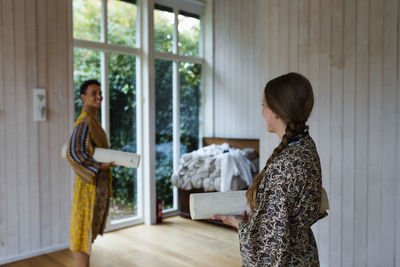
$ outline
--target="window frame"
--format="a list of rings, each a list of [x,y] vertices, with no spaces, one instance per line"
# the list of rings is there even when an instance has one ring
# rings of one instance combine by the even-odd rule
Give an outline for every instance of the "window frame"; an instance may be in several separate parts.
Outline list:
[[[192,63],[201,65],[202,71],[202,77],[203,75],[203,66],[205,61],[203,57],[204,53],[203,49],[205,45],[202,45],[204,39],[203,35],[204,33],[203,26],[204,26],[202,13],[193,13],[200,16],[199,54],[199,57],[193,56],[180,55],[178,46],[179,40],[179,31],[178,33],[179,21],[178,16],[180,13],[179,11],[188,11],[186,10],[180,10],[178,5],[174,5],[175,1],[156,0],[155,4],[171,8],[174,14],[173,48],[171,52],[164,52],[156,51],[155,46],[154,47],[154,57],[156,61],[158,59],[172,61],[172,70],[173,112],[173,172],[177,174],[180,160],[180,90],[179,67],[180,63]],[[173,207],[169,209],[163,209],[162,213],[165,216],[170,216],[178,214],[178,190],[176,186],[173,186]],[[201,144],[202,136],[202,127],[199,127],[199,144]],[[203,120],[201,111],[199,120],[201,124]],[[199,89],[202,90],[202,87],[202,82]],[[153,11],[158,8],[154,6]]]
[[[120,228],[142,223],[151,224],[156,223],[156,212],[155,143],[155,74],[155,59],[171,60],[174,64],[173,83],[173,99],[174,103],[173,114],[173,131],[174,171],[178,169],[180,155],[179,154],[180,137],[179,94],[180,90],[179,77],[179,62],[202,64],[201,91],[202,99],[200,109],[199,144],[201,148],[203,135],[210,136],[214,134],[213,114],[214,110],[213,101],[213,27],[212,0],[137,0],[136,41],[136,47],[132,47],[107,43],[107,18],[108,14],[107,5],[108,0],[101,0],[102,5],[101,14],[101,41],[92,41],[75,39],[72,32],[72,49],[79,48],[94,50],[101,53],[101,77],[103,100],[101,111],[102,125],[108,136],[110,132],[109,125],[109,96],[108,73],[108,53],[115,53],[136,56],[136,96],[137,110],[136,114],[137,130],[137,153],[141,155],[140,165],[137,171],[137,216],[130,219],[123,219],[117,224],[110,224],[110,218],[107,222],[106,231],[110,231]],[[201,26],[199,45],[199,57],[179,55],[178,46],[178,10],[200,15]],[[167,53],[155,51],[154,32],[154,15],[155,4],[173,7],[175,18],[174,30],[175,34],[174,41],[175,53]],[[163,210],[163,216],[168,217],[178,213],[178,206],[177,188],[174,187],[173,209]],[[200,5],[205,14],[198,13]],[[72,69],[73,74],[74,59],[71,55]],[[71,10],[73,14],[73,1],[71,1]],[[74,97],[74,87],[72,86],[71,91]],[[74,76],[71,76],[73,86]]]
[[[101,109],[101,123],[103,128],[107,134],[107,137],[110,138],[110,113],[109,90],[108,78],[109,74],[109,53],[123,54],[136,57],[136,91],[137,114],[136,118],[137,126],[137,154],[141,154],[142,150],[139,140],[141,138],[142,128],[141,117],[138,112],[141,108],[141,96],[139,87],[141,80],[140,70],[138,71],[140,64],[141,50],[139,45],[140,43],[140,34],[141,28],[136,25],[136,47],[113,44],[108,43],[108,31],[107,27],[108,9],[107,4],[109,0],[101,0],[101,37],[100,41],[92,41],[73,38],[73,49],[76,48],[98,51],[101,56],[101,68],[100,72],[101,76],[101,87],[103,98]],[[143,211],[142,172],[140,166],[137,171],[137,215],[132,217],[122,219],[118,219],[111,223],[110,215],[107,217],[107,221],[105,231],[110,231],[129,226],[143,223]],[[140,10],[139,1],[137,1],[137,21],[140,21]],[[72,57],[72,63],[74,61]]]

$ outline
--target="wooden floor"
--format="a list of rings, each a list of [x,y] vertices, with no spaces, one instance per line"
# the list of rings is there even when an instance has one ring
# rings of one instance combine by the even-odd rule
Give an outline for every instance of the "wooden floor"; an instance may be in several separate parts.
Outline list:
[[[233,230],[210,224],[177,217],[173,217],[167,219],[161,224],[151,226],[147,225],[140,225],[104,234],[105,235],[97,238],[92,248],[91,267],[140,266],[150,267],[157,266],[241,266],[237,232]],[[39,266],[43,267],[52,266],[74,266],[74,262],[72,254],[68,249],[36,257],[5,265],[3,267],[35,267]]]

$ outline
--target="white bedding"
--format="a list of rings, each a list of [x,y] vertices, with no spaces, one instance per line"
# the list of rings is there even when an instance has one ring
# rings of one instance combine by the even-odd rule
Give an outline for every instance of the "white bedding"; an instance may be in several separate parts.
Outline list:
[[[181,156],[180,164],[178,173],[173,174],[172,179],[172,183],[179,188],[186,190],[197,189],[202,188],[206,191],[219,191],[223,192],[242,189],[251,185],[253,174],[258,171],[255,165],[247,158],[247,154],[255,151],[251,149],[242,150],[230,147],[229,144],[225,143],[221,145],[212,145],[204,147],[190,153],[187,153]]]

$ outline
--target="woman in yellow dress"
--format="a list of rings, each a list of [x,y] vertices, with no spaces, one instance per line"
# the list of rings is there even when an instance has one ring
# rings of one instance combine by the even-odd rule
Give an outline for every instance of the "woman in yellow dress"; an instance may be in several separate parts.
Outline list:
[[[70,231],[70,249],[74,252],[77,262],[77,266],[89,266],[91,246],[98,234],[102,234],[105,227],[109,206],[109,199],[111,195],[111,168],[115,163],[101,163],[94,160],[92,156],[96,147],[105,148],[109,147],[106,134],[97,118],[99,110],[101,106],[102,96],[99,82],[95,80],[88,80],[83,83],[80,89],[81,98],[83,102],[83,107],[82,112],[74,124],[74,130],[69,142],[67,153],[67,157],[69,162],[76,174],[74,183]]]

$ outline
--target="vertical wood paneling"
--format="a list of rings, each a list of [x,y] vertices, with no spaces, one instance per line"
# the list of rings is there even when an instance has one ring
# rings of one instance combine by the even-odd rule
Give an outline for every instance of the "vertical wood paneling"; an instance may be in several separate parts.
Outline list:
[[[330,169],[330,145],[331,131],[330,126],[331,98],[331,13],[332,9],[330,0],[321,1],[321,12],[320,21],[321,25],[320,48],[320,59],[319,63],[320,67],[319,86],[320,90],[319,97],[317,100],[322,108],[321,108],[319,113],[320,115],[318,124],[320,129],[320,139],[318,148],[321,161],[321,165],[323,177],[322,182],[328,194],[328,197],[331,197],[330,182],[331,182]],[[320,238],[326,242],[320,242],[321,246],[319,252],[321,262],[328,264],[330,263],[330,230],[332,215],[320,222]]]
[[[50,158],[49,153],[49,124],[51,117],[47,109],[48,121],[41,123],[39,129],[39,138],[38,142],[40,163],[39,167],[40,201],[40,215],[41,243],[41,247],[48,247],[51,243],[51,218],[50,199],[51,189],[49,185],[50,183],[50,166],[49,162]],[[37,0],[37,22],[38,62],[38,87],[48,89],[48,85],[47,78],[48,74],[47,57],[48,45],[46,26],[47,25],[46,18],[48,0]],[[47,89],[47,100],[50,101],[49,96],[49,92]]]
[[[289,57],[288,59],[289,51],[289,30],[288,26],[289,20],[289,10],[288,6],[289,6],[288,0],[283,0],[279,1],[279,44],[280,42],[279,51],[279,73],[286,73],[289,67]]]
[[[314,225],[320,256],[321,266],[400,266],[400,174],[399,160],[400,148],[400,92],[400,58],[399,51],[400,37],[399,0],[376,1],[372,0],[314,0],[286,1],[268,0],[256,2],[256,26],[254,37],[258,43],[256,53],[247,41],[243,41],[240,51],[245,50],[247,54],[260,54],[261,63],[245,62],[247,57],[238,57],[230,52],[216,47],[215,53],[230,59],[229,64],[243,63],[243,74],[247,75],[260,66],[259,81],[268,76],[266,81],[289,71],[299,71],[309,78],[314,88],[315,104],[309,123],[320,154],[323,177],[323,185],[327,189],[331,207],[328,217]],[[236,21],[231,18],[218,18],[223,23],[244,23],[239,26],[245,39],[251,26],[240,17],[252,8],[250,3],[240,0],[231,2],[230,10],[237,8],[242,11],[238,13],[222,13],[225,5],[220,5],[216,13],[229,16],[235,14]],[[278,142],[273,135],[266,133],[264,121],[260,121],[261,159],[262,166]],[[238,86],[230,83],[231,90],[215,87],[216,91],[222,92],[215,105],[227,105],[223,101],[224,93],[232,99]],[[237,122],[227,130],[233,132],[242,125]],[[228,38],[219,40],[220,48],[230,42]],[[222,76],[220,84],[226,83],[229,76]],[[242,107],[243,113],[249,113],[248,107]]]
[[[319,46],[320,24],[320,9],[319,0],[310,0],[309,7],[309,14],[313,14],[309,20],[309,66],[309,74],[307,75],[313,87],[314,99],[319,99]],[[313,111],[309,120],[310,127],[311,127],[312,135],[317,141],[319,138],[319,128],[317,127],[318,123],[319,111],[319,101],[314,101],[314,106]]]
[[[260,42],[260,53],[261,57],[260,68],[260,79],[263,86],[264,89],[266,83],[270,78],[270,67],[269,69],[271,39],[270,32],[270,18],[269,14],[270,8],[270,1],[259,0],[257,15],[257,23],[261,23],[259,36]],[[262,170],[270,152],[270,139],[266,130],[266,126],[264,120],[261,115],[261,117],[258,121],[260,124],[260,138],[265,146],[260,146],[260,162],[259,166]],[[263,88],[260,95],[261,97],[263,94]],[[260,100],[256,104],[261,105]]]
[[[330,180],[331,211],[335,216],[331,216],[330,225],[330,266],[341,266],[341,261],[336,260],[341,258],[342,220],[342,169],[342,156],[343,138],[342,131],[343,127],[342,123],[343,107],[343,67],[344,63],[343,54],[343,34],[344,30],[343,17],[343,0],[334,0],[332,3],[332,43],[331,82],[332,86],[331,91],[331,111],[330,115],[331,123],[330,127],[331,131],[330,142],[330,159],[331,163],[330,174]]]
[[[268,68],[270,69],[270,75],[269,79],[273,79],[280,75],[279,68],[279,35],[279,0],[271,0],[269,6],[270,10],[269,11],[269,34],[270,38],[269,47],[269,64]],[[280,140],[274,135],[268,132],[267,136],[270,141],[268,142],[269,146],[265,158],[268,159],[272,152],[275,147],[279,144]],[[263,125],[264,129],[267,129],[267,126],[263,120]],[[262,165],[264,165],[266,161],[264,161]]]
[[[215,3],[215,8],[220,16],[216,15],[215,36],[215,47],[220,47],[221,51],[215,54],[215,89],[215,102],[220,104],[215,104],[215,120],[219,122],[215,124],[215,136],[245,138],[257,137],[259,132],[259,126],[255,121],[247,119],[250,117],[259,117],[259,109],[255,110],[255,104],[259,101],[258,97],[260,89],[259,86],[258,72],[253,69],[255,65],[259,66],[260,55],[253,53],[246,53],[249,49],[254,51],[259,43],[255,35],[255,31],[257,27],[255,23],[257,11],[255,7],[257,2],[252,5],[248,5],[248,2],[240,0],[232,0],[228,1],[222,0]],[[239,128],[234,127],[238,121],[243,126]],[[219,20],[221,16],[225,19]]]
[[[256,59],[259,55],[259,52],[256,46],[257,42],[256,41],[255,29],[257,29],[256,22],[256,16],[255,1],[251,8],[249,14],[249,21],[251,29],[250,31],[250,37],[248,41],[251,48],[256,53],[251,53],[247,71],[248,75],[249,87],[254,93],[248,98],[247,103],[247,112],[251,118],[258,118],[259,114],[260,107],[258,110],[253,108],[253,103],[257,103],[259,100],[260,91],[262,91],[263,86],[259,86],[259,82],[256,77],[257,72],[253,70],[253,66],[259,66]],[[248,120],[248,117],[243,118],[246,122],[246,129],[251,129],[251,136],[259,136],[259,124],[256,124],[252,120]],[[243,89],[246,87],[243,87],[242,91],[244,96],[248,95],[247,90]],[[246,130],[242,134],[243,138],[247,135]],[[253,126],[255,124],[255,127]]]
[[[17,111],[16,106],[15,68],[14,15],[14,1],[10,0],[2,1],[3,7],[2,13],[3,23],[3,74],[5,90],[5,95],[7,96],[7,100],[5,104],[5,117],[6,140],[14,140],[15,138],[17,128],[15,115]],[[16,175],[17,171],[17,153],[15,143],[11,142],[6,142],[5,150],[6,160],[6,177],[13,177],[13,179],[6,179],[6,202],[7,208],[6,212],[7,216],[7,255],[14,255],[18,254],[19,248],[18,215],[18,208],[19,203],[18,198],[18,183]]]
[[[318,125],[319,117],[319,101],[315,101],[319,98],[319,47],[320,23],[320,7],[319,0],[310,0],[310,14],[314,14],[310,18],[309,48],[310,54],[309,65],[310,63],[309,70],[310,72],[308,76],[313,88],[314,98],[314,107],[310,117],[308,123],[310,127],[310,132],[313,137],[315,142],[317,143],[319,139],[319,129]],[[320,224],[314,224],[312,228],[317,242],[317,245],[320,246],[320,240],[319,236],[320,232]]]
[[[49,131],[52,133],[49,137],[49,142],[47,146],[50,159],[50,179],[49,183],[50,187],[50,212],[51,244],[59,244],[59,226],[60,221],[59,212],[59,203],[60,194],[58,170],[59,170],[58,155],[57,150],[51,148],[59,147],[57,142],[58,138],[59,116],[60,111],[58,106],[59,104],[59,94],[56,90],[57,86],[57,60],[58,56],[57,49],[57,16],[56,1],[48,1],[47,4],[47,14],[46,12],[47,22],[46,26],[48,41],[48,56],[47,60],[48,74],[48,82],[47,91],[50,99],[54,100],[48,102]]]
[[[214,29],[214,36],[215,36],[213,45],[215,48],[220,46],[219,38],[216,36],[220,36],[222,40],[226,31],[223,30],[224,18],[226,18],[224,11],[220,6],[222,1],[214,1],[213,4],[215,9],[214,13],[218,11],[220,12],[220,16],[214,16],[214,21],[215,25],[213,25]],[[214,86],[216,88],[222,88],[223,86],[222,82],[223,78],[222,71],[224,70],[221,66],[222,61],[225,49],[220,49],[218,53],[214,53],[214,74],[213,72]],[[213,125],[213,130],[214,128],[213,135],[217,136],[216,130],[217,124],[220,120],[220,117],[217,111],[216,101],[213,101],[214,118]],[[215,100],[218,99],[218,93],[215,89],[213,92],[213,97]],[[218,107],[224,104],[223,103],[219,103]]]
[[[355,234],[355,244],[354,251],[357,256],[355,259],[355,266],[366,266],[367,262],[367,190],[368,190],[367,183],[368,176],[367,167],[368,121],[368,79],[369,45],[368,41],[369,31],[369,1],[365,0],[357,0],[357,31],[356,35],[357,39],[356,62],[356,129],[355,134],[356,138],[355,175]]]
[[[382,92],[383,50],[383,1],[370,1],[370,21],[369,44],[370,42],[369,55],[370,59],[369,64],[369,103],[368,115],[369,119],[368,124],[368,204],[367,230],[368,232],[367,241],[368,248],[367,252],[368,254],[367,261],[370,266],[378,266],[382,261],[382,248],[374,244],[380,244],[382,233],[376,230],[380,228],[382,222],[380,209],[382,208],[381,196],[382,188]]]
[[[397,72],[396,93],[396,119],[397,117],[396,124],[396,156],[395,158],[397,163],[395,172],[396,176],[395,180],[396,186],[395,199],[395,203],[397,203],[395,211],[395,220],[396,224],[395,229],[395,266],[400,267],[400,204],[399,206],[400,200],[400,164],[398,164],[400,157],[400,70],[399,66],[400,60],[400,51],[399,47],[400,41],[400,32],[398,31],[397,42]],[[400,21],[399,17],[400,11],[400,2],[399,0],[397,11],[398,11],[397,16],[397,29],[400,29]]]
[[[270,52],[270,63],[269,67],[270,71],[270,79],[276,78],[279,74],[279,18],[279,0],[271,0],[269,14],[270,19],[269,23],[270,31],[270,48],[269,46]]]
[[[57,84],[56,88],[59,88],[58,95],[58,102],[59,106],[58,109],[64,110],[68,110],[69,102],[68,96],[67,94],[69,90],[68,85],[68,65],[62,63],[68,56],[68,45],[70,44],[67,39],[68,35],[67,24],[67,1],[57,1],[56,10],[57,26],[56,30],[57,36],[56,34],[57,46],[57,66],[60,66],[57,72],[58,77],[56,82]],[[62,240],[68,240],[67,235],[69,229],[67,225],[69,221],[63,219],[68,212],[67,208],[70,202],[69,197],[66,193],[66,181],[68,181],[68,177],[64,177],[58,176],[59,198],[58,196],[59,209],[58,213],[60,219],[58,224],[59,226],[58,233],[59,243],[65,242]],[[57,147],[61,147],[68,139],[69,135],[69,131],[63,127],[69,120],[69,116],[60,112],[58,114],[58,132]],[[58,160],[58,166],[59,170],[63,170],[67,175],[68,171],[64,168],[69,165],[61,158],[56,156],[55,158]]]
[[[309,71],[309,18],[310,20],[309,11],[309,0],[300,0],[299,3],[298,27],[298,47],[299,51],[298,56],[299,56],[298,63],[298,67],[299,73],[308,77]]]
[[[224,90],[225,96],[227,96],[228,101],[226,101],[224,110],[229,110],[232,105],[233,100],[232,97],[235,92],[233,88],[234,88],[235,88],[233,80],[233,73],[234,67],[233,63],[234,58],[228,55],[234,55],[233,47],[232,43],[226,45],[226,49],[228,54],[225,59],[227,64],[226,68],[228,72],[228,76],[227,86]],[[233,23],[235,19],[234,13],[235,5],[229,5],[225,0],[225,8],[227,8],[228,16],[228,23],[227,28],[228,36],[232,37],[233,31],[233,27],[237,25]],[[227,119],[225,119],[224,122],[223,136],[228,136],[229,127],[228,123],[229,123]],[[223,116],[225,116],[223,112],[219,111]],[[227,88],[232,88],[231,91]],[[232,42],[235,41],[232,38]]]
[[[231,94],[231,99],[234,104],[234,109],[236,110],[240,109],[240,108],[243,103],[247,103],[247,98],[243,89],[249,86],[248,65],[250,56],[246,56],[241,52],[244,47],[249,47],[250,43],[249,44],[250,32],[251,26],[249,22],[250,20],[248,16],[250,8],[241,9],[244,5],[241,0],[236,0],[234,7],[232,9],[233,17],[242,22],[239,25],[231,21],[231,25],[233,29],[233,36],[235,41],[232,45],[234,53],[240,58],[242,64],[237,64],[232,62],[233,67],[232,78],[233,83],[231,88],[235,90],[230,90]],[[244,109],[244,112],[237,114],[237,119],[243,122],[243,124],[247,129],[247,122],[244,114],[248,114],[247,109]],[[243,131],[242,129],[237,132],[241,136]],[[235,95],[240,97],[243,101],[239,101]],[[249,30],[244,31],[245,28]],[[239,73],[243,75],[236,75]],[[239,38],[240,35],[243,38]],[[234,86],[238,84],[238,87]],[[240,7],[239,9],[236,7]]]
[[[7,252],[6,242],[7,236],[6,219],[7,221],[6,210],[7,201],[6,198],[6,179],[0,179],[0,203],[4,204],[0,205],[0,257],[5,257]],[[3,64],[0,64],[0,147],[4,149],[5,147],[5,91],[3,73]],[[0,57],[0,62],[3,62],[3,24],[3,5],[0,1]],[[5,160],[6,160],[5,153],[0,153],[0,177],[6,177]]]
[[[357,228],[356,229],[356,235],[355,246],[357,258],[356,265],[365,265],[367,261],[366,257],[367,247],[367,191],[368,190],[367,183],[368,177],[367,166],[367,155],[368,129],[368,65],[369,59],[368,54],[369,46],[368,42],[369,30],[369,6],[368,1],[358,1],[357,28],[357,47],[356,100],[356,134],[357,138],[356,143],[356,175],[357,179],[356,184],[356,212],[355,216]]]
[[[73,36],[69,30],[69,23],[68,14],[70,2],[66,1],[57,1],[57,40],[58,48],[57,50],[59,55],[57,64],[61,67],[58,73],[59,77],[57,81],[58,83],[57,88],[60,88],[59,94],[59,98],[61,110],[69,110],[70,75],[69,65],[62,62],[69,58],[70,36]],[[60,243],[62,243],[69,239],[69,219],[65,220],[64,218],[69,218],[72,192],[69,190],[71,183],[70,177],[69,175],[65,177],[59,176],[60,200],[59,198],[60,206],[59,216],[61,219],[59,223],[60,227],[59,232]],[[69,125],[70,117],[65,114],[60,113],[59,118],[59,128],[58,126],[59,135],[58,144],[60,148],[64,143],[68,141],[70,131],[64,126]],[[62,173],[69,174],[70,169],[67,163],[58,156],[59,166]]]
[[[290,1],[290,3],[288,6],[289,11],[288,18],[289,22],[288,23],[289,30],[288,28],[289,35],[288,37],[289,49],[288,53],[289,67],[288,72],[298,72],[298,5],[299,1]]]
[[[15,114],[17,127],[16,135],[18,142],[16,143],[18,162],[28,162],[27,154],[26,151],[28,138],[26,129],[27,121],[27,93],[25,81],[26,67],[26,58],[25,47],[26,43],[25,34],[25,17],[24,0],[14,0],[15,10],[15,17],[14,21],[15,25],[15,37],[16,87],[16,103],[19,107],[17,109]],[[29,227],[30,223],[29,208],[29,181],[28,172],[27,167],[17,166],[18,196],[19,203],[18,208],[19,218],[18,222],[19,242],[19,254],[29,251],[30,234]]]
[[[388,130],[396,126],[396,82],[397,76],[396,72],[397,64],[397,38],[398,2],[394,0],[386,0],[384,4],[384,10],[383,15],[384,19],[383,26],[383,78],[382,99],[382,141],[382,191],[380,192],[382,196],[382,210],[381,214],[382,221],[380,231],[382,233],[380,243],[382,259],[386,259],[385,264],[393,267],[395,263],[393,255],[395,255],[395,236],[392,234],[395,233],[395,220],[393,220],[393,213],[399,205],[395,198],[396,190],[396,162],[399,163],[394,156],[396,153],[396,147],[392,144],[396,144],[396,130]]]
[[[343,181],[342,202],[342,237],[342,266],[354,266],[354,215],[355,211],[354,206],[354,195],[355,189],[354,185],[355,181],[354,177],[355,171],[355,100],[356,54],[356,0],[346,0],[344,8],[344,84],[343,89],[345,93],[343,100],[343,166],[342,177]]]
[[[29,190],[29,213],[30,221],[29,225],[30,241],[30,250],[34,251],[40,249],[40,210],[39,205],[40,201],[39,190],[39,170],[38,147],[38,124],[32,121],[33,99],[33,90],[31,90],[37,86],[37,50],[36,27],[36,0],[25,0],[26,28],[26,65],[28,70],[26,73],[27,105],[28,139],[28,145],[27,149],[29,172],[28,178]]]
[[[244,88],[244,83],[248,81],[247,68],[248,61],[248,57],[246,57],[240,52],[243,47],[247,47],[247,43],[249,36],[250,30],[243,31],[244,28],[250,29],[249,20],[247,16],[246,16],[250,8],[242,9],[243,3],[239,0],[235,0],[234,4],[231,9],[233,15],[230,23],[232,30],[232,36],[235,40],[232,45],[233,53],[238,56],[242,64],[238,64],[234,63],[234,59],[231,61],[233,69],[231,74],[232,80],[232,90],[230,90],[231,98],[232,103],[234,103],[234,110],[239,109],[240,103],[235,95],[240,97],[242,99],[242,103],[246,103],[246,99],[241,88]],[[245,127],[247,123],[243,119],[243,114],[247,113],[245,108],[244,112],[236,114],[238,121],[242,121]],[[241,21],[239,25],[233,22],[236,17],[236,20]],[[238,77],[237,73],[242,73],[243,77]],[[237,134],[242,135],[242,130],[239,130]],[[241,34],[242,38],[238,38]]]
[[[253,27],[252,34],[254,46],[254,52],[252,56],[254,64],[250,66],[249,70],[251,74],[252,86],[255,90],[254,97],[254,102],[250,102],[248,109],[251,115],[254,119],[251,123],[248,119],[248,127],[254,129],[253,136],[259,136],[262,123],[257,123],[257,118],[259,121],[263,118],[260,115],[261,105],[259,104],[262,98],[263,91],[264,85],[264,80],[266,77],[261,78],[263,70],[261,68],[261,63],[264,57],[263,53],[265,44],[260,43],[260,38],[255,37],[261,32],[262,24],[259,23],[260,7],[260,1],[256,0],[253,7],[252,20]],[[252,108],[251,106],[255,105],[257,108],[257,102],[259,108],[257,109]],[[257,124],[258,127],[253,127],[252,124]],[[253,70],[254,66],[257,69]],[[260,11],[263,12],[263,10]]]
[[[69,135],[70,115],[73,108],[69,103],[70,69],[71,28],[69,16],[71,11],[68,0],[55,1],[45,0],[6,0],[0,2],[0,146],[2,150],[0,158],[0,262],[68,243],[70,195],[70,171],[59,156],[59,149]],[[48,120],[44,122],[34,122],[32,116],[34,88],[47,88]]]
[[[396,232],[395,238],[396,242],[395,247],[395,266],[398,267],[400,266],[400,205],[397,204],[400,203],[400,164],[396,164],[396,177],[395,181],[396,185],[395,199],[397,206],[395,212],[395,220],[396,224],[395,229],[395,234]],[[396,97],[397,101],[396,102],[396,119],[397,117],[396,124],[397,124],[396,131],[396,162],[399,162],[400,156],[400,68],[398,67],[400,62],[400,52],[399,48],[400,38],[400,33],[398,30],[397,45],[397,81],[396,86],[397,84]],[[400,4],[398,2],[397,29],[400,29],[400,21],[399,17],[400,11]]]
[[[214,107],[216,107],[215,112],[218,117],[217,121],[219,122],[215,124],[215,130],[216,136],[222,136],[225,134],[224,130],[227,126],[223,114],[220,110],[228,110],[228,105],[230,97],[226,88],[230,88],[231,86],[230,72],[229,59],[230,52],[229,49],[230,45],[226,44],[224,47],[220,64],[219,75],[217,79],[219,79],[221,87],[221,91],[215,90],[216,99],[215,103],[220,103]],[[229,17],[230,19],[229,4],[226,8],[226,1],[220,1],[220,9],[225,16],[226,19],[223,20],[220,31],[216,30],[215,37],[216,42],[219,45],[215,47],[220,47],[224,45],[223,40],[229,39],[230,33],[229,26],[230,22]],[[228,101],[224,101],[218,102],[217,100],[221,98],[221,94],[226,97]],[[218,37],[221,31],[221,37],[226,37],[219,39]],[[221,130],[219,126],[224,126]]]

